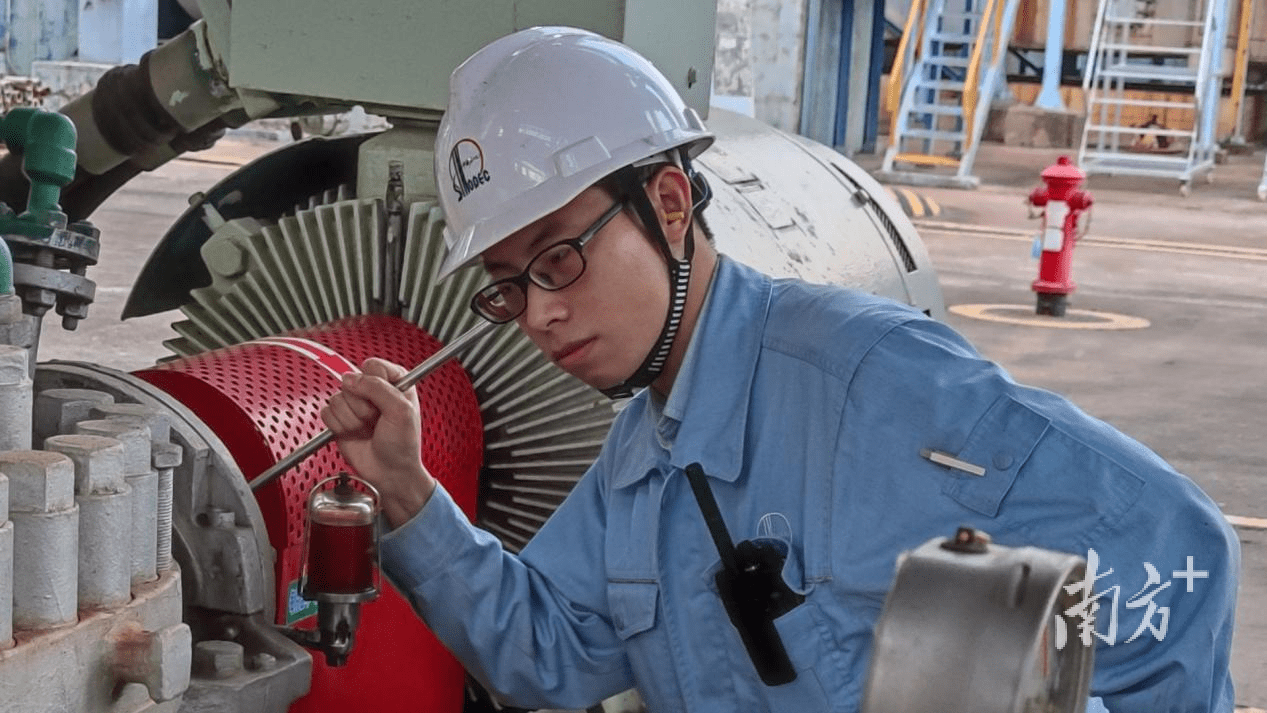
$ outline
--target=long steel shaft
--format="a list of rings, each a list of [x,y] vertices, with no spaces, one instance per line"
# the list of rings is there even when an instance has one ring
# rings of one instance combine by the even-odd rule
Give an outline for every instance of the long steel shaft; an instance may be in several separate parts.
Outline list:
[[[393,384],[397,389],[403,391],[412,387],[428,374],[462,352],[480,337],[499,325],[482,320],[478,324],[460,335],[407,373]],[[333,433],[326,429],[272,466],[250,482],[251,490],[258,490],[317,451],[333,439]]]

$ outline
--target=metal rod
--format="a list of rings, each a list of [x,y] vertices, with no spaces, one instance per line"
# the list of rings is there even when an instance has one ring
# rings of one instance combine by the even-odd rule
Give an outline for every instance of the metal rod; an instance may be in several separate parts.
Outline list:
[[[393,384],[399,390],[403,391],[412,387],[424,377],[464,350],[480,337],[499,325],[481,319],[476,325],[459,336],[411,370]],[[333,434],[328,428],[320,433],[272,466],[250,482],[250,486],[253,491],[261,488],[314,453],[333,439]]]

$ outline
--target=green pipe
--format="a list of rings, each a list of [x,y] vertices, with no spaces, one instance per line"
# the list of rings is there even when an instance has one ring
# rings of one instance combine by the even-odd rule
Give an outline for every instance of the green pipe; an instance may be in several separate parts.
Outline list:
[[[26,143],[27,133],[30,120],[40,111],[32,107],[16,107],[7,113],[0,124],[0,137],[12,152],[19,153],[23,151]]]
[[[60,212],[60,191],[74,179],[76,166],[76,129],[69,118],[61,114],[49,112],[40,112],[31,118],[27,128],[24,169],[32,186],[25,215],[42,221],[47,220],[49,213]]]
[[[50,213],[59,211],[61,189],[70,183],[75,174],[76,164],[75,150],[77,134],[73,121],[61,114],[20,106],[10,111],[0,124],[0,136],[12,152],[23,154],[23,169],[31,185],[26,211],[20,217],[46,222]]]
[[[39,111],[30,107],[17,107],[8,112],[0,123],[0,137],[12,153],[21,153],[25,148],[27,132],[31,120]],[[11,251],[6,240],[0,238],[0,295],[10,295],[14,293],[13,280],[13,264]]]
[[[13,275],[13,262],[10,249],[6,240],[0,237],[0,297],[14,294]]]
[[[19,107],[11,110],[0,121],[0,137],[11,152],[23,155],[23,169],[31,185],[26,210],[15,219],[27,224],[47,225],[55,222],[55,215],[63,221],[59,225],[64,226],[65,215],[60,215],[61,190],[73,180],[76,169],[76,157],[75,150],[77,135],[73,122],[67,116],[30,107]],[[6,295],[14,293],[12,254],[7,242],[0,238],[0,294]]]

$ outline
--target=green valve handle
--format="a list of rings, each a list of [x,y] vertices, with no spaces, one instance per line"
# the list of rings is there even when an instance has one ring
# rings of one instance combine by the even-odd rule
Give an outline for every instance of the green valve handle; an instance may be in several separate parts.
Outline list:
[[[0,125],[0,134],[11,151],[24,154],[23,169],[30,183],[30,192],[26,211],[21,217],[45,222],[50,213],[59,212],[60,191],[74,179],[77,161],[75,151],[77,135],[73,122],[64,115],[28,107],[20,107],[9,111]]]

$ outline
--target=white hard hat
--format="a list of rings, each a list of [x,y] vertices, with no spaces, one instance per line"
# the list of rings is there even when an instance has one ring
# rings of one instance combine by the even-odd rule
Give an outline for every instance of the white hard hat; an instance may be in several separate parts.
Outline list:
[[[444,235],[448,251],[436,277],[447,276],[514,232],[567,204],[582,191],[619,169],[680,147],[692,158],[711,145],[713,137],[694,110],[685,104],[669,81],[650,62],[629,47],[589,31],[566,27],[535,27],[500,38],[475,53],[451,74],[449,108],[442,118],[435,147],[435,176],[446,223]]]

